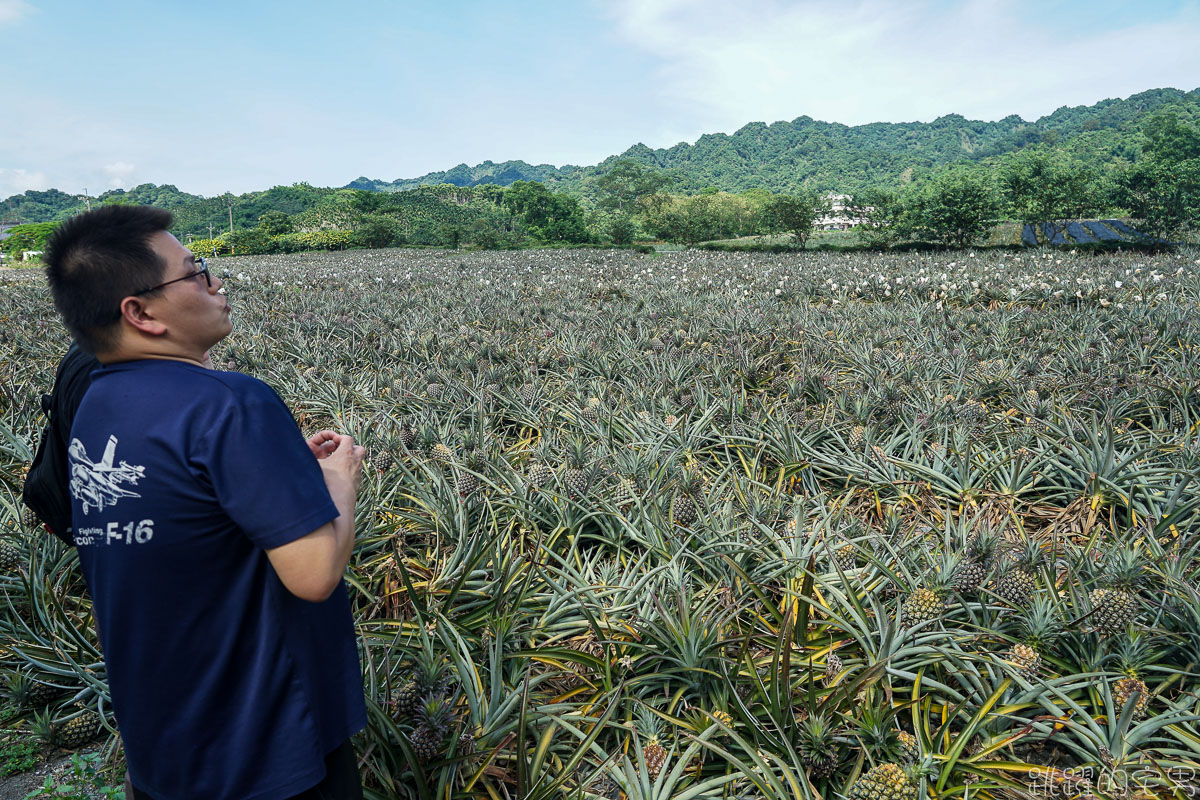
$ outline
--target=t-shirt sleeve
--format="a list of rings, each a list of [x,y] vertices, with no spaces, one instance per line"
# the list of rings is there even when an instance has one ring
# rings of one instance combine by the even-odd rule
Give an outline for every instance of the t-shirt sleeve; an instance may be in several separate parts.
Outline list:
[[[228,403],[205,438],[208,446],[203,456],[219,505],[256,545],[265,549],[281,546],[302,537],[337,517],[338,512],[326,487],[321,469],[286,407],[273,390],[257,380],[229,394]]]

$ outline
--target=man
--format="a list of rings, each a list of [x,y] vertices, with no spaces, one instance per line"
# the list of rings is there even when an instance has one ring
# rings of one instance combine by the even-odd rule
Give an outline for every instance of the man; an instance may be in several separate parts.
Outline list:
[[[47,243],[47,274],[54,302],[77,344],[101,362],[74,419],[69,447],[74,539],[91,596],[134,796],[138,800],[282,800],[286,798],[362,798],[350,736],[366,725],[362,686],[349,603],[342,579],[353,545],[354,507],[364,452],[350,437],[325,430],[305,442],[285,406],[270,388],[249,376],[205,369],[206,351],[232,331],[231,308],[205,265],[168,233],[170,213],[146,207],[113,206],[82,214],[65,222]]]

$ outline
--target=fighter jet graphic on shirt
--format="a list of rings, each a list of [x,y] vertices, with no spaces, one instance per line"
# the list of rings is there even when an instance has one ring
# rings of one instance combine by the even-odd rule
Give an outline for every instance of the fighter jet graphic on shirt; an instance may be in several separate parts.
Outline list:
[[[91,508],[101,511],[107,506],[115,505],[119,499],[127,497],[141,497],[141,495],[123,488],[118,484],[127,483],[135,485],[144,475],[144,467],[131,465],[124,460],[114,467],[115,450],[118,440],[115,436],[109,435],[103,457],[99,462],[91,462],[81,441],[75,437],[69,445],[70,477],[70,490],[73,497],[83,502],[83,510],[86,516]]]

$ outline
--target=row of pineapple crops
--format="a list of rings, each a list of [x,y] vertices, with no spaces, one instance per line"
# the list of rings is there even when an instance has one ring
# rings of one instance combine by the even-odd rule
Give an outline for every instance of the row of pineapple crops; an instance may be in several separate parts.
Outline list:
[[[213,361],[264,379],[292,406],[302,431],[347,430],[370,449],[348,579],[360,640],[370,724],[356,740],[369,798],[835,798],[1197,797],[1200,786],[1200,252],[1162,254],[1015,253],[734,255],[687,251],[651,256],[622,251],[543,251],[475,254],[385,251],[220,259],[237,327]],[[23,517],[17,496],[55,364],[67,344],[39,274],[11,273],[0,290],[3,662],[11,736],[32,735],[62,747],[104,746],[119,759],[103,664],[75,557]]]

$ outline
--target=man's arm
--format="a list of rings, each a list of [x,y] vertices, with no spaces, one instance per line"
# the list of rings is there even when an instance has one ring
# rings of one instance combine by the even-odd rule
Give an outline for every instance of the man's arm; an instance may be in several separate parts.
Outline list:
[[[365,449],[354,444],[352,437],[322,432],[322,443],[335,442],[337,447],[319,459],[326,485],[339,514],[335,519],[299,539],[282,546],[265,550],[270,562],[287,590],[299,598],[312,602],[321,602],[328,598],[340,583],[353,548],[355,504]]]

